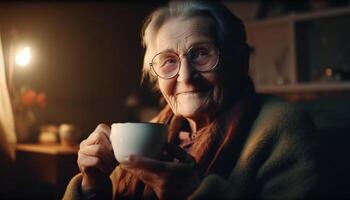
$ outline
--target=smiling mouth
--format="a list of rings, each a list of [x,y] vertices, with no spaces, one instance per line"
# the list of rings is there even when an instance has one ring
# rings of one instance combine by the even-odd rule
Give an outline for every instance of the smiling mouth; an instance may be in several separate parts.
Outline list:
[[[211,89],[210,88],[207,88],[203,89],[196,90],[190,91],[188,91],[176,93],[176,95],[182,95],[191,94],[202,93],[207,92]]]

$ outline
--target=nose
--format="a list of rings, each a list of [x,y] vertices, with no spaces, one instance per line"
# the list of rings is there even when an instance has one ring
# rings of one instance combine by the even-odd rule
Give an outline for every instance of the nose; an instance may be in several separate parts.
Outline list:
[[[188,83],[193,79],[196,72],[195,71],[188,60],[186,56],[181,56],[180,58],[181,62],[179,71],[177,79],[179,82]]]

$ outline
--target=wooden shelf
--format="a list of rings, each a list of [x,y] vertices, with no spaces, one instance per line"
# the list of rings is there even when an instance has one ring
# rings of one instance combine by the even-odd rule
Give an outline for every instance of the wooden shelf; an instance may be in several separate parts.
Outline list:
[[[63,194],[70,179],[79,172],[77,161],[77,156],[78,146],[64,146],[57,144],[16,144],[16,153],[15,170],[19,177],[30,180],[33,187],[36,187],[44,184],[50,186],[46,192],[51,195],[49,199],[62,199]],[[36,194],[32,194],[33,196],[28,198],[36,198]]]
[[[324,17],[331,17],[350,13],[350,7],[343,7],[341,8],[334,8],[326,10],[316,11],[311,11],[303,13],[293,13],[282,16],[279,16],[271,17],[261,20],[257,20],[248,22],[246,26],[254,28],[259,27],[264,27],[277,24],[289,22],[295,22],[309,20],[316,19]]]
[[[247,35],[248,43],[253,47],[254,51],[251,56],[250,69],[250,74],[255,84],[256,91],[262,93],[312,92],[346,92],[350,91],[350,81],[318,82],[313,81],[303,82],[299,80],[311,80],[322,76],[325,67],[330,67],[347,72],[349,71],[349,62],[346,54],[347,50],[345,47],[349,46],[348,39],[348,35],[349,29],[341,28],[350,21],[350,7],[339,8],[303,13],[293,13],[277,18],[272,18],[254,22],[247,24]],[[289,84],[280,85],[276,84],[278,78]],[[323,40],[329,41],[328,46],[325,46]],[[339,55],[336,60],[333,55]],[[344,69],[340,66],[348,66]],[[328,47],[330,51],[325,51]]]
[[[335,82],[337,83],[331,82],[319,82],[303,83],[291,85],[270,85],[260,86],[256,85],[256,91],[262,93],[284,92],[299,91],[336,91],[334,90],[341,91],[350,91],[350,81],[346,81],[348,82]]]
[[[77,154],[78,148],[78,146],[65,146],[57,144],[17,144],[16,146],[16,150],[19,151],[32,152],[45,154],[60,155],[73,155]]]

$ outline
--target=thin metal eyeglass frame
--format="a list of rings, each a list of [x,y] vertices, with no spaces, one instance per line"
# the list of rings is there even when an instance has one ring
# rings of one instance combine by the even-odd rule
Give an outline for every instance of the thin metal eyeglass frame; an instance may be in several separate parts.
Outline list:
[[[185,53],[180,55],[175,52],[169,52],[177,56],[179,60],[179,66],[176,73],[174,75],[169,77],[170,78],[163,77],[158,74],[154,68],[153,63],[154,58],[160,54],[165,53],[163,52],[158,53],[152,58],[152,62],[149,63],[149,65],[155,75],[156,75],[160,78],[165,79],[171,79],[177,76],[180,70],[181,64],[181,57],[184,56],[187,58],[188,58],[187,56],[189,53],[194,47],[192,47]],[[204,73],[207,72],[213,71],[216,67],[218,65],[220,58],[220,52],[218,48],[215,48],[215,50],[217,53],[217,60],[215,64],[208,70],[203,70],[205,71],[199,70],[195,67],[193,67],[196,71]]]

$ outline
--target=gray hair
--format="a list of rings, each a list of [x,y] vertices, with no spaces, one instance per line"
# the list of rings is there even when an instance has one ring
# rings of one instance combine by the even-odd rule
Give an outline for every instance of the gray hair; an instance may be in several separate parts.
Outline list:
[[[206,17],[213,20],[214,24],[212,36],[219,48],[221,53],[226,54],[227,58],[234,59],[238,66],[236,66],[243,70],[242,73],[248,73],[249,57],[249,47],[246,43],[246,35],[245,28],[241,20],[237,17],[223,5],[219,3],[196,0],[192,0],[188,1],[171,1],[165,6],[158,8],[149,15],[144,22],[141,34],[142,40],[142,45],[145,49],[145,53],[144,58],[142,74],[142,82],[147,78],[155,85],[157,79],[155,75],[151,72],[149,64],[152,58],[154,52],[150,44],[154,41],[158,31],[167,20],[171,18],[177,18]],[[232,69],[221,69],[226,70],[232,71]],[[222,74],[227,74],[226,72]]]

